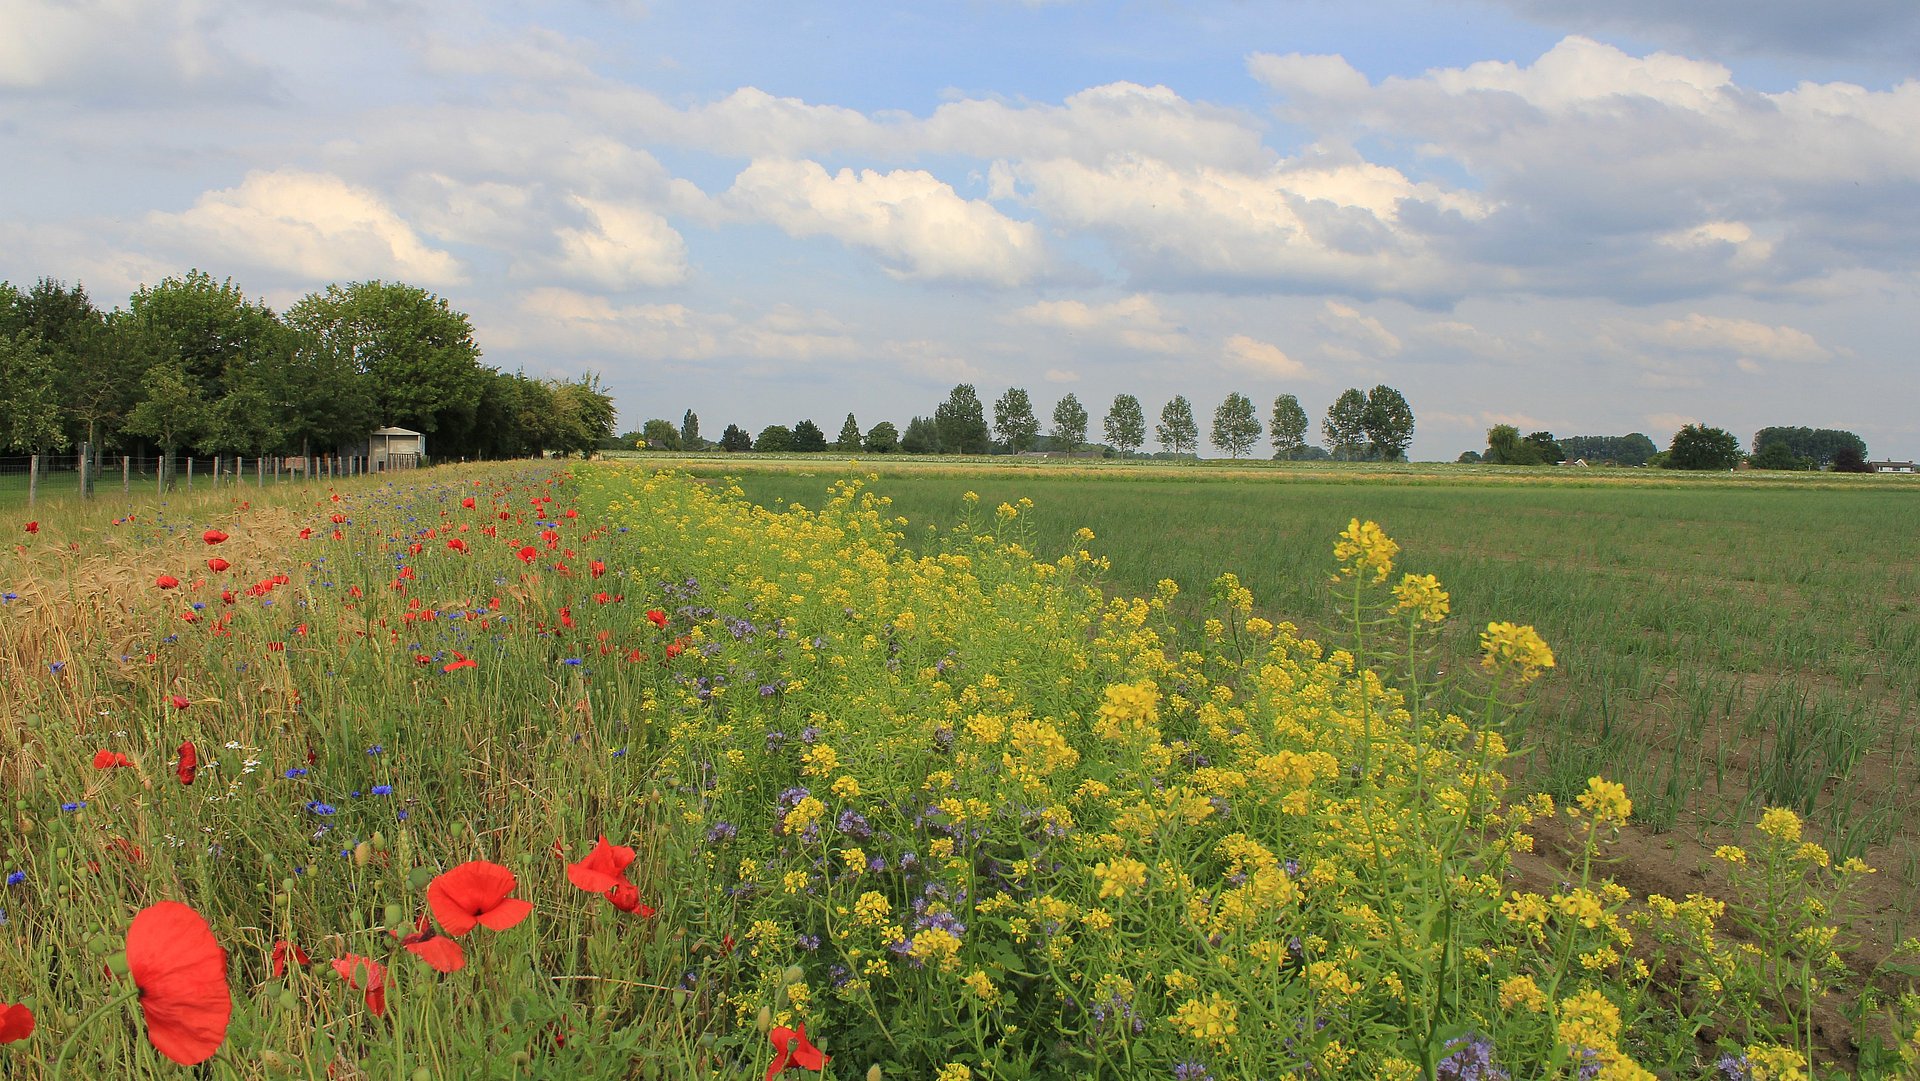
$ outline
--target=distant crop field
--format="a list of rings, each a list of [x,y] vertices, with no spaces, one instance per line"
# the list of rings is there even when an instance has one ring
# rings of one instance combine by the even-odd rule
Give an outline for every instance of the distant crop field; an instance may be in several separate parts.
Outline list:
[[[1403,563],[1437,575],[1452,592],[1454,652],[1470,653],[1472,635],[1496,618],[1536,624],[1560,659],[1535,708],[1519,720],[1512,773],[1523,783],[1564,797],[1599,772],[1627,783],[1643,827],[1701,839],[1767,805],[1792,806],[1820,822],[1843,852],[1877,858],[1902,881],[1891,930],[1910,932],[1920,870],[1920,812],[1912,798],[1920,764],[1920,484],[1901,478],[1664,473],[1341,466],[1221,467],[866,461],[913,540],[954,521],[969,489],[988,507],[1027,497],[1038,555],[1058,555],[1083,525],[1096,533],[1091,549],[1111,562],[1106,586],[1117,593],[1148,596],[1161,578],[1177,581],[1188,600],[1204,599],[1208,581],[1231,570],[1254,592],[1257,610],[1337,642],[1342,618],[1324,572],[1328,538],[1355,517],[1377,519],[1403,546]],[[732,475],[755,502],[813,505],[846,462],[741,459],[690,465],[697,473]]]

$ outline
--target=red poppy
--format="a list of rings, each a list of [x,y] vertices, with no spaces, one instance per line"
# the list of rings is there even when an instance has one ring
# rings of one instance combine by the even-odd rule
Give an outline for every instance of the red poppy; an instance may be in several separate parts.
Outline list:
[[[0,1044],[12,1043],[29,1038],[35,1029],[35,1018],[30,1008],[23,1004],[0,1005]]]
[[[611,845],[605,836],[601,834],[594,849],[582,860],[568,866],[567,879],[578,888],[587,892],[603,894],[628,881],[624,870],[634,861],[635,853],[631,847]]]
[[[312,528],[302,528],[299,533],[299,539],[303,540],[310,539],[313,533]]]
[[[477,662],[455,650],[456,660],[449,662],[443,666],[443,672],[450,673],[459,669],[477,667]]]
[[[432,913],[447,933],[456,937],[463,936],[479,925],[495,931],[503,931],[517,925],[531,913],[533,906],[527,901],[510,896],[517,886],[517,880],[511,869],[486,861],[472,861],[455,867],[435,877],[428,886],[427,897]]]
[[[476,501],[474,497],[468,496],[463,499],[461,504],[463,508],[472,509],[476,507]]]
[[[362,956],[350,954],[330,962],[334,969],[351,988],[363,990],[367,1007],[376,1017],[383,1016],[386,1008],[385,995],[386,968],[382,963]]]
[[[309,955],[301,948],[287,941],[275,941],[271,951],[271,964],[274,977],[279,978],[284,976],[287,966],[287,962],[290,956],[298,965],[304,966],[312,963]]]
[[[605,562],[598,560],[593,560],[589,566],[591,578],[598,578],[605,574],[607,568]]]
[[[169,700],[171,705],[178,710],[185,710],[189,708],[191,704],[191,700],[185,696],[176,694],[171,696]]]
[[[178,579],[170,575],[161,574],[157,576],[155,580],[155,584],[159,589],[166,590],[170,590],[178,587],[180,583]]]
[[[440,973],[451,973],[461,970],[466,964],[463,950],[458,942],[451,938],[441,935],[424,926],[420,931],[402,939],[402,946]]]
[[[92,760],[93,768],[100,770],[123,767],[130,767],[133,762],[123,753],[103,749],[96,752]]]
[[[219,557],[212,557],[205,562],[211,572],[218,573],[226,571],[232,565],[226,560]]]
[[[197,753],[194,745],[190,740],[181,744],[178,751],[179,759],[176,772],[180,783],[184,785],[191,785],[195,777],[197,766]]]
[[[538,550],[531,545],[521,547],[517,553],[519,558],[524,562],[530,564],[538,557]]]
[[[180,1065],[195,1065],[211,1057],[224,1040],[233,1009],[226,973],[226,952],[217,942],[206,920],[192,908],[179,902],[162,901],[136,914],[127,936],[126,958],[130,975],[138,988],[150,1040],[159,1052]]]
[[[656,609],[650,609],[645,614],[645,618],[659,628],[664,628],[667,622],[667,615],[663,611]]]
[[[115,837],[106,842],[105,848],[110,851],[118,851],[125,855],[131,862],[137,863],[141,861],[143,857],[142,850],[124,837]]]
[[[766,1078],[771,1079],[777,1074],[791,1068],[820,1072],[831,1058],[807,1040],[804,1022],[796,1030],[776,1026],[768,1035],[778,1053],[768,1068]]]
[[[453,538],[447,541],[447,548],[463,554],[468,551],[468,545],[463,539],[457,538]]]
[[[657,914],[654,908],[641,902],[637,888],[629,881],[623,879],[606,893],[610,905],[623,912],[634,913],[649,920]]]
[[[209,545],[215,545],[223,542],[229,539],[229,535],[216,528],[210,528],[203,533],[202,538],[205,543]]]
[[[39,531],[39,522],[36,520],[27,522],[24,527],[25,531],[30,534],[37,534]],[[29,1013],[29,1025],[31,1021],[31,1016]],[[17,1007],[23,1010],[24,1007]]]

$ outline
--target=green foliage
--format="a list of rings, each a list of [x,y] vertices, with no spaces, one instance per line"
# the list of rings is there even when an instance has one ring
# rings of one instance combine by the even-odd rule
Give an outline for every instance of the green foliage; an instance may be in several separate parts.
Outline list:
[[[1480,464],[1484,459],[1480,452],[1473,450],[1466,450],[1458,457],[1457,462],[1461,464]]]
[[[990,436],[982,404],[973,385],[961,384],[953,388],[947,400],[936,409],[934,423],[938,431],[936,452],[977,455],[986,453],[990,446]]]
[[[723,433],[720,443],[721,449],[730,453],[746,452],[752,449],[752,439],[745,430],[740,428],[737,424],[729,424]]]
[[[1039,422],[1033,411],[1028,391],[1015,387],[1004,392],[994,405],[994,432],[1011,453],[1017,454],[1032,449],[1039,431]]]
[[[900,436],[896,427],[891,421],[882,421],[873,426],[862,441],[861,449],[870,454],[885,454],[894,453],[900,450]]]
[[[1817,467],[1829,466],[1842,448],[1854,451],[1863,462],[1867,454],[1867,446],[1859,436],[1850,431],[1779,426],[1762,428],[1755,436],[1752,445],[1756,455],[1777,444],[1784,445],[1797,458],[1810,460]]]
[[[549,380],[547,385],[551,393],[554,422],[554,433],[551,448],[564,453],[579,453],[583,458],[590,455],[600,442],[613,434],[617,414],[610,395],[601,383],[597,374],[590,372],[574,380]]]
[[[927,418],[916,416],[911,419],[901,436],[899,445],[902,452],[910,454],[933,454],[941,452],[942,448],[939,429],[935,422]]]
[[[641,433],[646,449],[677,451],[683,449],[680,432],[671,422],[660,418],[653,418],[644,422]]]
[[[694,450],[700,449],[706,444],[700,435],[698,415],[689,409],[684,412],[679,431],[680,442],[683,449]]]
[[[1368,394],[1362,417],[1362,424],[1368,443],[1369,456],[1375,461],[1402,461],[1413,436],[1415,424],[1413,413],[1405,398],[1395,389],[1383,384],[1375,386]]]
[[[763,429],[754,441],[752,449],[756,452],[787,452],[793,450],[793,432],[784,425],[770,425]]]
[[[1089,415],[1073,393],[1067,393],[1055,406],[1052,413],[1053,426],[1051,434],[1055,448],[1071,456],[1084,446],[1089,422]]]
[[[1489,464],[1531,466],[1545,464],[1555,464],[1565,460],[1566,455],[1552,434],[1544,431],[1535,432],[1521,438],[1515,426],[1503,424],[1488,429],[1488,449],[1481,460]]]
[[[199,385],[190,378],[183,361],[172,359],[150,367],[142,384],[142,399],[128,416],[124,427],[132,434],[148,436],[169,455],[195,438],[205,427],[207,415],[206,398]]]
[[[1329,408],[1322,425],[1322,437],[1333,457],[1338,460],[1351,461],[1359,457],[1365,442],[1367,411],[1367,398],[1358,388],[1350,388],[1342,392]]]
[[[1213,443],[1228,452],[1229,456],[1236,459],[1249,452],[1258,440],[1261,433],[1261,427],[1250,399],[1239,392],[1231,392],[1216,410],[1210,432]]]
[[[1295,394],[1284,394],[1277,397],[1273,404],[1270,422],[1270,431],[1276,459],[1295,460],[1306,445],[1306,436],[1310,423],[1308,416]]]
[[[1762,450],[1750,456],[1749,463],[1754,469],[1789,471],[1803,471],[1816,468],[1815,464],[1809,459],[1797,455],[1785,441],[1777,441],[1766,444]]]
[[[850,454],[860,452],[862,442],[861,431],[853,413],[847,415],[832,448],[838,452]]]
[[[823,431],[810,418],[797,422],[792,431],[792,451],[810,453],[824,452],[827,448],[827,442]]]
[[[1730,432],[1698,424],[1688,424],[1676,433],[1670,446],[1664,468],[1691,470],[1722,470],[1734,468],[1743,457],[1739,441]]]
[[[1197,451],[1198,441],[1198,427],[1188,400],[1183,396],[1177,395],[1163,407],[1155,430],[1157,439],[1165,451],[1174,454],[1190,454]]]
[[[51,352],[38,336],[29,331],[18,331],[11,334],[0,333],[0,447],[25,452],[66,446],[66,435],[61,426],[55,387],[57,369]]]
[[[1621,466],[1643,466],[1659,449],[1647,435],[1637,432],[1622,436],[1577,436],[1560,438],[1558,442],[1567,459],[1584,460],[1591,464],[1610,463]]]
[[[1850,446],[1841,446],[1834,450],[1830,463],[1831,471],[1839,473],[1870,473],[1872,468],[1865,463],[1864,451]]]
[[[1102,424],[1108,442],[1123,456],[1133,456],[1144,443],[1146,436],[1146,419],[1140,402],[1135,396],[1123,393],[1115,397]]]

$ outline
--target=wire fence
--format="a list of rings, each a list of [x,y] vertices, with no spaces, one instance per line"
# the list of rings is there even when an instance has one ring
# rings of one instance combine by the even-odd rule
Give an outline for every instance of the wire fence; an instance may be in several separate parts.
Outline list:
[[[427,464],[420,455],[219,456],[147,456],[101,455],[81,452],[0,457],[0,505],[34,505],[40,498],[130,496],[139,493],[191,492],[224,486],[257,487],[338,479],[417,468]]]

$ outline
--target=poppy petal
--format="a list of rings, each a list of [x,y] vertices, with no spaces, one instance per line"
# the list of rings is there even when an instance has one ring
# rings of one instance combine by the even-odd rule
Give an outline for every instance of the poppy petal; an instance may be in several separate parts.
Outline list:
[[[463,949],[457,941],[443,935],[431,934],[422,936],[410,936],[403,942],[404,948],[426,962],[429,966],[442,973],[454,973],[465,967],[466,961]]]
[[[479,924],[495,931],[504,931],[520,923],[532,913],[533,907],[531,903],[521,899],[508,897],[502,900],[494,907],[477,915]]]
[[[460,937],[483,923],[491,929],[501,930],[518,923],[532,910],[528,902],[511,900],[509,896],[518,884],[511,869],[486,861],[472,861],[453,868],[435,877],[428,886],[427,897],[430,909],[447,934]],[[495,910],[506,909],[496,916]]]
[[[16,1042],[27,1038],[32,1035],[36,1023],[34,1015],[30,1008],[23,1004],[0,1005],[0,1044]]]
[[[195,1065],[213,1056],[224,1040],[233,1009],[226,973],[226,955],[205,919],[192,908],[179,902],[162,901],[136,914],[127,936],[126,954],[129,973],[140,991],[140,1005],[146,1021],[150,1041],[160,1053],[180,1065]]]
[[[589,892],[604,894],[626,881],[625,868],[633,862],[635,854],[632,848],[610,844],[605,836],[601,835],[594,849],[582,860],[569,865],[567,872],[568,880],[579,889]]]

